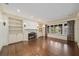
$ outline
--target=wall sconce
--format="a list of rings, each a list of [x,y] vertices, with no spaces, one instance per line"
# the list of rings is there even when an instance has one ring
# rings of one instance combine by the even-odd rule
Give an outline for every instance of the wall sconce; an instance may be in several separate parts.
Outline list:
[[[6,22],[3,22],[4,27],[6,24]]]
[[[41,26],[44,27],[45,27],[45,25]]]
[[[25,23],[24,26],[25,27],[26,27]]]

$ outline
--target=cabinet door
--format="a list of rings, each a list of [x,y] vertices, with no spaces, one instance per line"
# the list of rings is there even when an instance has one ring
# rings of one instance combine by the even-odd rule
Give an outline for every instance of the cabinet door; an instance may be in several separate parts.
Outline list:
[[[8,39],[9,44],[14,43],[15,43],[17,39],[16,38],[16,34],[9,34],[9,41]]]
[[[16,40],[17,38],[16,42],[23,41],[23,33],[18,33],[16,36]]]

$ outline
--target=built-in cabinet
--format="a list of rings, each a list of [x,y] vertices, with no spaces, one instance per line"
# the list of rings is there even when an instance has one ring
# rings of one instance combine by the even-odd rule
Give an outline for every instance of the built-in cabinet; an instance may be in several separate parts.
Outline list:
[[[23,30],[23,26],[22,23],[23,25],[22,19],[18,19],[9,17],[8,20],[9,18],[9,33],[16,33],[16,34],[21,32],[22,34]]]
[[[22,41],[23,39],[23,20],[15,17],[8,17],[8,19],[9,27],[8,25],[9,31],[9,39],[8,40],[9,44],[12,43],[19,42],[17,41]]]
[[[13,43],[21,41],[28,41],[28,33],[33,32],[37,33],[37,37],[39,32],[38,31],[37,25],[38,27],[38,23],[30,20],[25,19],[21,19],[14,17],[8,17],[9,23],[9,27],[8,25],[9,29],[9,38],[8,42],[11,43]]]

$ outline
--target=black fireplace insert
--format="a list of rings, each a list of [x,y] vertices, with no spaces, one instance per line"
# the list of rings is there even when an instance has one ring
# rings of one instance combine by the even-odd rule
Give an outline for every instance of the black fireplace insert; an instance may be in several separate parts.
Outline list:
[[[33,40],[37,38],[37,34],[35,32],[31,32],[29,33],[28,34],[28,40]]]

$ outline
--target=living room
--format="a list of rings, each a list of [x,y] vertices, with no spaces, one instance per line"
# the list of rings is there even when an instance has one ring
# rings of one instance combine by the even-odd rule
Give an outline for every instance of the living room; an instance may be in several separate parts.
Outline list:
[[[77,3],[65,3],[67,4],[63,3],[44,3],[46,4],[42,3],[33,3],[35,4],[29,3],[30,4],[26,3],[18,3],[20,4],[16,3],[4,3],[0,4],[0,55],[5,56],[3,55],[8,56],[6,55],[11,56],[19,56],[17,55],[24,56],[38,56],[42,55],[47,56],[51,56],[49,55],[54,56],[52,55],[59,56],[65,55],[67,56],[72,55],[70,56],[74,55],[77,55],[78,57],[79,53],[79,35],[78,37],[79,31],[79,4]]]

